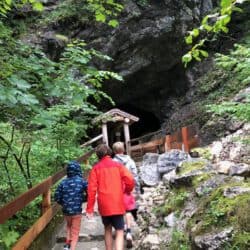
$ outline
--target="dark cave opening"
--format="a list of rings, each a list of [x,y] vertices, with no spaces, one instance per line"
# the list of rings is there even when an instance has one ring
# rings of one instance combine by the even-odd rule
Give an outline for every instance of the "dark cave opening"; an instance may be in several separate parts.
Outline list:
[[[130,135],[131,139],[139,137],[145,134],[159,130],[161,125],[159,120],[155,115],[154,113],[144,110],[127,103],[122,104],[116,107],[135,116],[139,117],[139,121],[134,123],[130,126]]]

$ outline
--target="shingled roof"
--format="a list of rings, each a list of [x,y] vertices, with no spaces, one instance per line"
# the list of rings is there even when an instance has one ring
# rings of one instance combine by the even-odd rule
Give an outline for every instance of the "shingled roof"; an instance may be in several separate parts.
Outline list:
[[[129,120],[129,124],[131,124],[135,122],[139,121],[139,118],[135,116],[121,110],[116,108],[117,109],[112,109],[105,113],[97,117],[93,120],[93,123],[104,122],[111,122],[124,121],[125,118],[128,118]]]

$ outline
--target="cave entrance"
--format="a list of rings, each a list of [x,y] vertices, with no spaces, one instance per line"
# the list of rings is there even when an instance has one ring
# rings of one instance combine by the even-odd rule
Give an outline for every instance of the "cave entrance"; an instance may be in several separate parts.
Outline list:
[[[160,121],[156,116],[155,114],[149,111],[145,110],[142,109],[130,104],[120,104],[122,105],[117,105],[118,108],[123,110],[126,112],[133,114],[138,117],[139,117],[139,121],[135,123],[133,123],[130,127],[130,135],[131,139],[139,137],[148,133],[153,132],[159,130],[161,126]]]

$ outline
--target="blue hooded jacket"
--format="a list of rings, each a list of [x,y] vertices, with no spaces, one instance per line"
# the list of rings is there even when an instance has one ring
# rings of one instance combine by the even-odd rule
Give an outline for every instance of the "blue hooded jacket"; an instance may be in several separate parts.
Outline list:
[[[67,166],[67,178],[62,181],[57,188],[56,192],[55,193],[55,201],[61,205],[62,205],[62,209],[64,214],[67,215],[74,215],[81,214],[82,212],[82,207],[84,191],[86,191],[87,187],[87,182],[83,179],[81,170],[80,165],[79,163],[75,161],[71,161]]]

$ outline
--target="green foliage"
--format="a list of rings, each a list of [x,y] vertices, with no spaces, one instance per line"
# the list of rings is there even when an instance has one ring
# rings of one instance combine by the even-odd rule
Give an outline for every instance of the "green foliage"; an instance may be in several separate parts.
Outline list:
[[[200,148],[196,148],[192,149],[192,151],[197,152],[199,153],[197,154],[201,155],[199,156],[207,160],[211,160],[210,161],[212,160],[212,156],[211,151],[209,148],[210,147],[198,147]]]
[[[242,231],[250,232],[250,212],[249,214],[250,208],[250,199],[246,201],[248,202],[243,203],[242,205],[237,207],[236,211],[236,215],[238,227]]]
[[[38,11],[42,11],[43,9],[43,5],[40,1],[32,0],[20,0],[22,1],[14,0],[0,0],[0,16],[6,17],[7,13],[14,7],[17,8],[23,7],[25,5],[31,5],[33,9],[33,10]]]
[[[48,14],[45,12],[44,17],[40,22],[45,25],[52,23],[57,23],[61,22],[61,23],[74,20],[74,23],[79,23],[77,24],[86,23],[90,21],[94,19],[98,22],[105,23],[112,27],[117,27],[119,24],[117,18],[121,11],[123,10],[123,6],[119,3],[113,0],[88,0],[84,1],[80,0],[65,0],[67,1],[62,1],[57,5],[55,10]]]
[[[185,191],[179,190],[171,190],[173,191],[169,193],[164,205],[156,208],[154,211],[158,216],[165,216],[171,213],[172,212],[178,212],[183,206],[185,202],[189,195],[189,193]]]
[[[248,230],[248,232],[242,231],[244,232],[237,232],[236,235],[235,233],[231,242],[224,245],[224,249],[227,250],[249,250],[250,246],[250,234]]]
[[[189,32],[188,36],[185,37],[185,43],[193,47],[182,57],[182,61],[187,68],[188,63],[194,59],[198,61],[205,57],[208,57],[208,53],[203,48],[205,42],[214,39],[213,35],[216,35],[221,32],[226,33],[229,31],[227,26],[231,20],[232,13],[236,11],[240,12],[243,10],[237,6],[246,2],[250,0],[220,0],[220,7],[219,11],[209,15],[207,15],[203,18],[200,26],[196,28]]]
[[[207,232],[215,227],[223,227],[231,225],[240,232],[243,231],[248,230],[246,225],[249,224],[249,217],[247,212],[242,213],[242,208],[249,208],[249,193],[244,193],[232,198],[226,197],[223,194],[225,189],[229,187],[241,186],[249,188],[250,184],[246,182],[247,183],[230,183],[219,187],[212,192],[209,196],[205,196],[201,202],[198,210],[194,216],[189,220],[189,226],[192,227],[197,220],[202,222],[198,225],[193,233],[196,235]],[[241,223],[238,222],[241,221]]]
[[[169,250],[177,250],[175,249],[182,250],[191,250],[191,244],[187,236],[181,231],[174,230],[172,234],[172,239],[170,243]]]
[[[200,170],[204,168],[207,164],[207,162],[203,160],[197,160],[199,161],[195,161],[189,162],[190,161],[184,162],[182,163],[178,172],[178,175],[184,175],[191,172],[196,170]]]
[[[17,238],[18,240],[19,234],[15,231],[10,231],[8,225],[1,225],[0,230],[0,246],[4,248],[2,249],[10,249],[11,245],[16,242]]]
[[[118,21],[115,19],[113,19],[113,17],[117,17],[119,13],[123,10],[123,6],[113,0],[87,0],[88,5],[90,10],[94,13],[96,21],[103,22],[103,23],[108,22],[109,25],[113,27],[115,27],[118,25]]]
[[[1,55],[0,62],[0,155],[0,171],[1,175],[0,194],[0,202],[1,206],[29,188],[53,174],[62,167],[65,162],[76,158],[83,154],[84,150],[79,147],[79,143],[87,136],[87,130],[91,125],[90,120],[99,113],[91,101],[100,102],[105,98],[112,103],[112,99],[99,89],[104,81],[123,79],[115,73],[95,68],[92,62],[94,58],[100,60],[112,60],[94,49],[86,49],[86,44],[82,41],[71,41],[65,49],[59,61],[54,63],[39,49],[23,43],[14,38],[11,29],[7,25],[0,21],[0,51]],[[40,211],[38,205],[41,201],[37,201],[19,213],[0,229],[0,248],[8,249],[11,244],[38,218]]]
[[[11,249],[11,247],[16,241],[19,237],[20,235],[24,234],[31,224],[33,224],[40,216],[40,210],[41,198],[37,198],[28,205],[21,211],[17,213],[15,217],[10,220],[9,220],[0,226],[0,249],[6,250]]]
[[[4,28],[0,36],[2,43],[5,47],[0,47],[1,56],[0,63],[2,66],[0,70],[0,83],[1,89],[0,93],[1,115],[1,119],[8,120],[19,119],[28,121],[36,115],[43,112],[44,108],[51,105],[59,104],[66,108],[70,106],[72,110],[81,110],[85,112],[85,117],[89,114],[93,114],[94,107],[88,101],[91,96],[99,101],[104,97],[112,101],[106,94],[99,90],[103,81],[113,78],[120,80],[122,78],[115,73],[106,71],[100,71],[89,65],[94,57],[103,60],[112,60],[108,57],[103,55],[97,51],[85,49],[86,44],[81,41],[76,41],[69,44],[62,55],[61,61],[57,63],[50,60],[39,50],[15,41],[11,36],[11,31],[1,23]]]
[[[149,0],[135,0],[135,1],[139,6],[143,7],[149,5]]]
[[[23,43],[15,38],[26,28],[25,23],[19,20],[17,24],[8,18],[8,12],[19,10],[23,7],[31,7],[36,11],[42,11],[43,7],[39,1],[33,0],[1,0],[0,5],[0,13],[2,17],[0,21],[0,109],[0,171],[1,175],[0,192],[0,207],[17,196],[62,168],[63,164],[68,161],[77,158],[87,150],[79,148],[79,144],[87,135],[87,131],[91,126],[90,120],[99,113],[93,103],[97,103],[105,99],[112,103],[112,99],[100,90],[103,82],[113,79],[121,82],[122,77],[113,72],[97,69],[94,65],[93,60],[112,60],[111,58],[93,49],[87,49],[85,41],[71,41],[63,34],[57,34],[55,38],[67,44],[59,61],[55,62],[51,60],[38,48]],[[54,22],[72,20],[76,17],[83,22],[94,17],[97,21],[104,22],[113,27],[118,25],[117,17],[123,6],[112,0],[88,0],[84,2],[77,0],[62,1],[57,8],[47,20],[48,24],[52,15]],[[10,249],[19,236],[23,234],[40,215],[40,207],[41,199],[38,198],[0,227],[0,249]],[[13,30],[6,24],[11,22],[15,30]],[[91,167],[84,165],[83,170]],[[92,156],[91,161],[95,160]]]
[[[234,81],[234,85],[230,85],[230,88],[227,88],[226,91],[230,91],[232,93],[240,87],[248,86],[250,83],[250,45],[240,45],[236,44],[235,49],[228,55],[217,55],[216,62],[217,66],[222,69],[223,77],[229,79],[229,83]],[[219,115],[228,114],[238,119],[245,121],[250,121],[250,94],[242,94],[241,99],[245,101],[238,102],[228,101],[218,104],[208,105],[209,110]],[[225,75],[225,72],[228,72],[228,75]],[[219,81],[213,82],[218,84]],[[210,89],[214,86],[210,85]]]
[[[232,116],[244,121],[249,122],[250,120],[250,96],[249,94],[247,103],[228,102],[224,102],[218,105],[208,105],[209,110],[219,115],[229,114]]]

